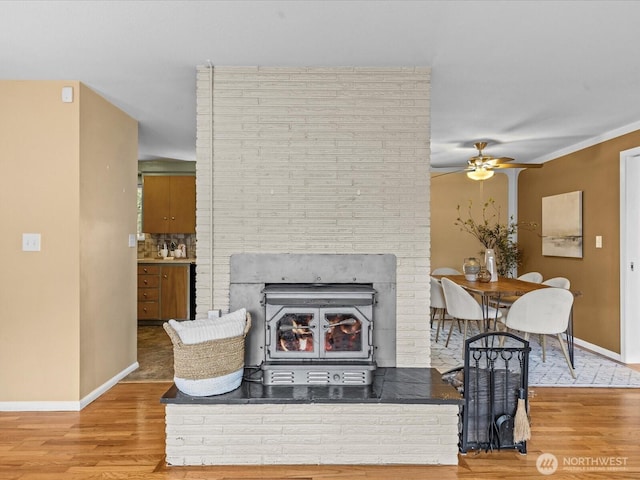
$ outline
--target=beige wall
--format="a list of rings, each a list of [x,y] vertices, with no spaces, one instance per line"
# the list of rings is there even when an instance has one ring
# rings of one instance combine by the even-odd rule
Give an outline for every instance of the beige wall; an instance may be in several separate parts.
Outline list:
[[[135,232],[136,219],[137,123],[78,82],[0,81],[0,115],[2,178],[0,192],[0,214],[3,220],[4,257],[0,277],[0,331],[3,346],[0,350],[0,402],[76,402],[135,361],[135,248],[127,248],[127,232]],[[41,252],[22,252],[22,233],[42,233]],[[61,103],[62,86],[73,86],[75,100],[71,103]]]
[[[484,250],[481,244],[471,235],[460,230],[454,223],[458,215],[456,207],[460,205],[463,220],[467,218],[467,207],[471,199],[474,219],[479,220],[482,214],[482,205],[490,199],[495,199],[495,205],[500,208],[502,222],[508,221],[508,180],[506,175],[498,173],[488,180],[482,181],[475,181],[468,178],[465,173],[457,173],[444,175],[436,173],[431,175],[431,266],[432,270],[439,267],[451,267],[461,271],[464,258],[474,256],[483,259]]]
[[[80,84],[80,304],[81,398],[136,361],[137,343],[137,266],[137,244],[132,248],[128,246],[129,235],[137,231],[137,122],[87,87]]]
[[[619,266],[620,262],[619,239],[620,152],[640,145],[640,130],[590,147],[545,163],[544,168],[527,170],[520,174],[518,184],[518,218],[541,222],[541,197],[576,191],[583,191],[583,259],[541,256],[541,237],[529,235],[519,241],[528,252],[525,269],[540,271],[544,277],[564,276],[570,279],[572,288],[583,293],[575,302],[575,335],[580,339],[616,353],[620,353],[620,303]],[[595,235],[603,235],[603,249],[595,249]]]

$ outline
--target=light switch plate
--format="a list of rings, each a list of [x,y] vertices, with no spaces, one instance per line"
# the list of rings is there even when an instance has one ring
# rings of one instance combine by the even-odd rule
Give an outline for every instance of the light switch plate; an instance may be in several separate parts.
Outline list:
[[[595,248],[602,248],[603,246],[603,237],[599,235],[598,234],[595,238]]]
[[[131,247],[136,247],[137,245],[137,235],[135,234],[129,234],[128,242],[128,246]]]
[[[22,251],[41,251],[41,233],[23,233],[22,238]]]

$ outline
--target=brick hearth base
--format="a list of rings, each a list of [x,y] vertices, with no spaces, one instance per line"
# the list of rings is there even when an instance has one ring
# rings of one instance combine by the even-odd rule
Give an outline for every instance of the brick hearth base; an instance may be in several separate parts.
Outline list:
[[[179,392],[174,387],[161,399],[166,405],[166,459],[170,465],[253,465],[276,464],[457,464],[458,442],[458,417],[461,400],[456,390],[442,382],[438,373],[433,369],[387,368],[377,370],[374,384],[367,387],[317,386],[269,387],[247,382],[234,392],[214,397],[190,397]]]

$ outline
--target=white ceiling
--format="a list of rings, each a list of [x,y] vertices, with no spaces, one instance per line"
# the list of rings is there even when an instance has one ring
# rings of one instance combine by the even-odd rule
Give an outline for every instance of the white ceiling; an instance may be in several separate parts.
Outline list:
[[[433,166],[464,165],[476,140],[489,140],[485,154],[514,157],[520,162],[542,161],[552,153],[614,130],[625,131],[640,121],[640,1],[627,1],[227,1],[0,1],[0,79],[61,79],[82,81],[140,122],[140,159],[170,158],[195,160],[195,73],[197,65],[340,66],[430,66],[432,70],[431,145]]]

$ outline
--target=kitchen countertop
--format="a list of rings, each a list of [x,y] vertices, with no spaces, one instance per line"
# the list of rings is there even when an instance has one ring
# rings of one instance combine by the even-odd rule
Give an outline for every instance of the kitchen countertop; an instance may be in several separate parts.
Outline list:
[[[149,263],[153,264],[157,263],[166,264],[191,264],[195,263],[196,259],[194,258],[176,258],[170,257],[166,259],[160,258],[138,258],[137,260],[138,264],[149,264]]]

